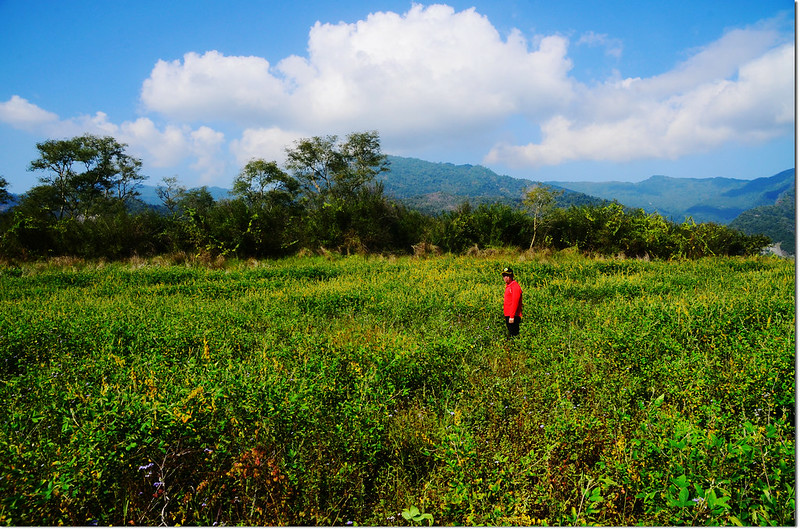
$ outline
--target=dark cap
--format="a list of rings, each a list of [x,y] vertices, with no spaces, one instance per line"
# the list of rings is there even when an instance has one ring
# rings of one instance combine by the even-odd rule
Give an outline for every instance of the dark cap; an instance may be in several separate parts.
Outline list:
[[[504,267],[502,271],[502,275],[508,275],[512,276],[514,275],[513,270],[509,267]]]

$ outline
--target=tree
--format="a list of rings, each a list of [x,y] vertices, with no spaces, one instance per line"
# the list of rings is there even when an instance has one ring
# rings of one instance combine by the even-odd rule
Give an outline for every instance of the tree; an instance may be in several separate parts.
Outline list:
[[[367,205],[379,204],[383,197],[383,188],[374,181],[379,173],[388,169],[388,160],[381,152],[378,132],[350,133],[342,143],[336,135],[298,140],[287,152],[286,167],[298,182],[301,192],[301,202],[304,207],[302,224],[308,244],[332,247],[359,246],[346,241],[357,241],[375,240],[369,233],[378,233],[374,225],[384,222],[383,216],[385,210]]]
[[[530,250],[534,246],[537,234],[537,230],[543,218],[555,208],[556,198],[561,195],[564,191],[557,191],[550,187],[539,184],[525,191],[523,199],[523,203],[530,212],[533,218],[533,235],[530,245]]]
[[[388,163],[385,155],[381,153],[380,142],[377,131],[349,134],[345,142],[339,143],[336,135],[297,140],[293,148],[287,149],[287,159],[286,166],[300,183],[308,198],[320,198],[324,200],[330,194],[344,198],[352,198],[359,189],[372,182],[379,173],[388,170]]]
[[[372,183],[377,175],[388,170],[388,163],[386,155],[382,154],[379,137],[377,131],[354,133],[347,136],[347,141],[341,145],[341,151],[346,167],[345,173],[337,176],[337,185],[346,196],[351,196],[366,185]]]
[[[181,215],[175,220],[179,233],[176,238],[177,246],[187,245],[184,249],[188,249],[200,252],[213,250],[221,246],[214,238],[212,234],[213,228],[211,218],[216,202],[206,186],[186,191],[180,195],[177,204],[177,210]]]
[[[171,214],[175,216],[180,201],[186,192],[186,188],[178,184],[177,177],[164,177],[162,181],[164,185],[161,185],[156,188],[156,193],[158,197]]]
[[[298,229],[296,220],[300,213],[297,201],[300,185],[298,181],[279,168],[275,161],[268,162],[262,159],[254,159],[247,164],[235,179],[233,185],[233,193],[237,198],[230,206],[232,213],[239,212],[236,206],[237,202],[243,204],[245,209],[239,231],[239,242],[235,246],[237,252],[246,251],[253,255],[260,255],[276,256],[285,253],[287,249],[297,242],[296,233]]]
[[[330,191],[335,182],[334,175],[342,171],[344,167],[342,156],[336,149],[337,136],[329,136],[298,140],[292,149],[287,149],[287,158],[286,167],[291,171],[301,184],[306,196],[313,195],[321,196]]]
[[[249,162],[234,180],[233,185],[233,194],[240,197],[251,207],[258,205],[266,206],[270,208],[275,205],[288,203],[294,200],[299,189],[299,182],[278,167],[275,161],[267,162],[262,159],[254,159]]]
[[[0,177],[0,205],[7,203],[11,201],[11,195],[7,192],[8,182],[4,177]]]
[[[86,216],[93,207],[103,202],[114,201],[123,203],[139,195],[137,189],[147,177],[140,174],[141,161],[124,153],[126,145],[118,142],[112,137],[99,137],[88,134],[65,140],[47,140],[36,145],[40,157],[30,163],[29,171],[46,171],[39,179],[42,184],[54,188],[58,197],[58,210],[57,217],[74,216],[81,212]]]

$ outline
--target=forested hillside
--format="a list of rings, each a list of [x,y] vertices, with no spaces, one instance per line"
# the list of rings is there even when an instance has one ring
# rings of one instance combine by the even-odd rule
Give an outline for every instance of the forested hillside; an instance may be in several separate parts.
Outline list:
[[[795,187],[795,169],[790,169],[770,177],[745,180],[726,178],[673,178],[666,176],[653,176],[641,182],[558,182],[561,186],[597,197],[617,201],[631,208],[642,208],[648,212],[656,212],[676,222],[681,222],[687,217],[691,217],[697,222],[714,222],[726,225],[743,212],[751,208],[773,204],[781,194]]]
[[[791,255],[796,254],[796,242],[795,238],[796,228],[795,222],[796,208],[796,190],[792,188],[782,193],[773,205],[761,206],[745,211],[730,223],[730,227],[741,231],[746,234],[765,234],[775,243],[780,243],[782,250]]]
[[[388,170],[379,176],[387,195],[412,208],[427,214],[438,214],[444,211],[453,211],[465,202],[475,205],[498,203],[517,207],[521,206],[523,195],[526,189],[537,184],[533,181],[497,174],[489,169],[478,165],[456,165],[449,163],[436,163],[413,158],[387,156]],[[550,187],[563,192],[556,198],[558,207],[578,206],[591,204],[598,205],[607,201],[555,185]]]

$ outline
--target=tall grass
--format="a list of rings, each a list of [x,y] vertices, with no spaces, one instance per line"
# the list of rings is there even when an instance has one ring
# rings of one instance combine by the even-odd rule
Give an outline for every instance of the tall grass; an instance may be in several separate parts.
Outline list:
[[[412,505],[439,525],[634,524],[794,524],[795,314],[793,263],[770,258],[720,258],[675,262],[591,259],[564,252],[550,255],[504,254],[480,257],[386,258],[294,258],[278,261],[233,262],[212,267],[142,261],[128,264],[71,262],[0,268],[0,421],[0,522],[9,525],[93,524],[406,525]],[[498,270],[511,262],[524,291],[524,321],[519,339],[506,340],[500,312],[503,287]]]

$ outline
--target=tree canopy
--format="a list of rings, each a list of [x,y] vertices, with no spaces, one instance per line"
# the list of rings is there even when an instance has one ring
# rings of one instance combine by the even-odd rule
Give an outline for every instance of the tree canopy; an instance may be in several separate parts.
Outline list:
[[[287,203],[293,201],[299,191],[299,182],[281,169],[275,161],[268,162],[262,159],[255,159],[248,162],[233,182],[233,194],[244,200],[251,206],[259,205],[270,206],[281,203]]]
[[[374,181],[376,176],[388,168],[387,158],[381,151],[379,135],[376,131],[350,133],[342,143],[336,135],[302,139],[295,142],[294,146],[287,149],[287,161],[286,166],[300,183],[308,198],[326,198],[331,195],[346,198],[352,197],[366,185]]]
[[[137,188],[147,177],[140,174],[142,164],[140,160],[125,153],[126,145],[120,143],[111,136],[99,137],[89,134],[64,140],[49,140],[35,144],[40,156],[30,163],[29,170],[43,172],[39,179],[42,185],[52,188],[57,198],[57,217],[74,216],[80,213],[88,215],[92,208],[103,202],[126,202],[138,196]]]
[[[530,212],[533,219],[533,234],[529,248],[532,249],[535,243],[537,233],[537,229],[542,219],[555,208],[556,202],[556,198],[561,195],[564,191],[556,191],[548,186],[538,185],[530,188],[525,191],[523,199],[523,204]]]

